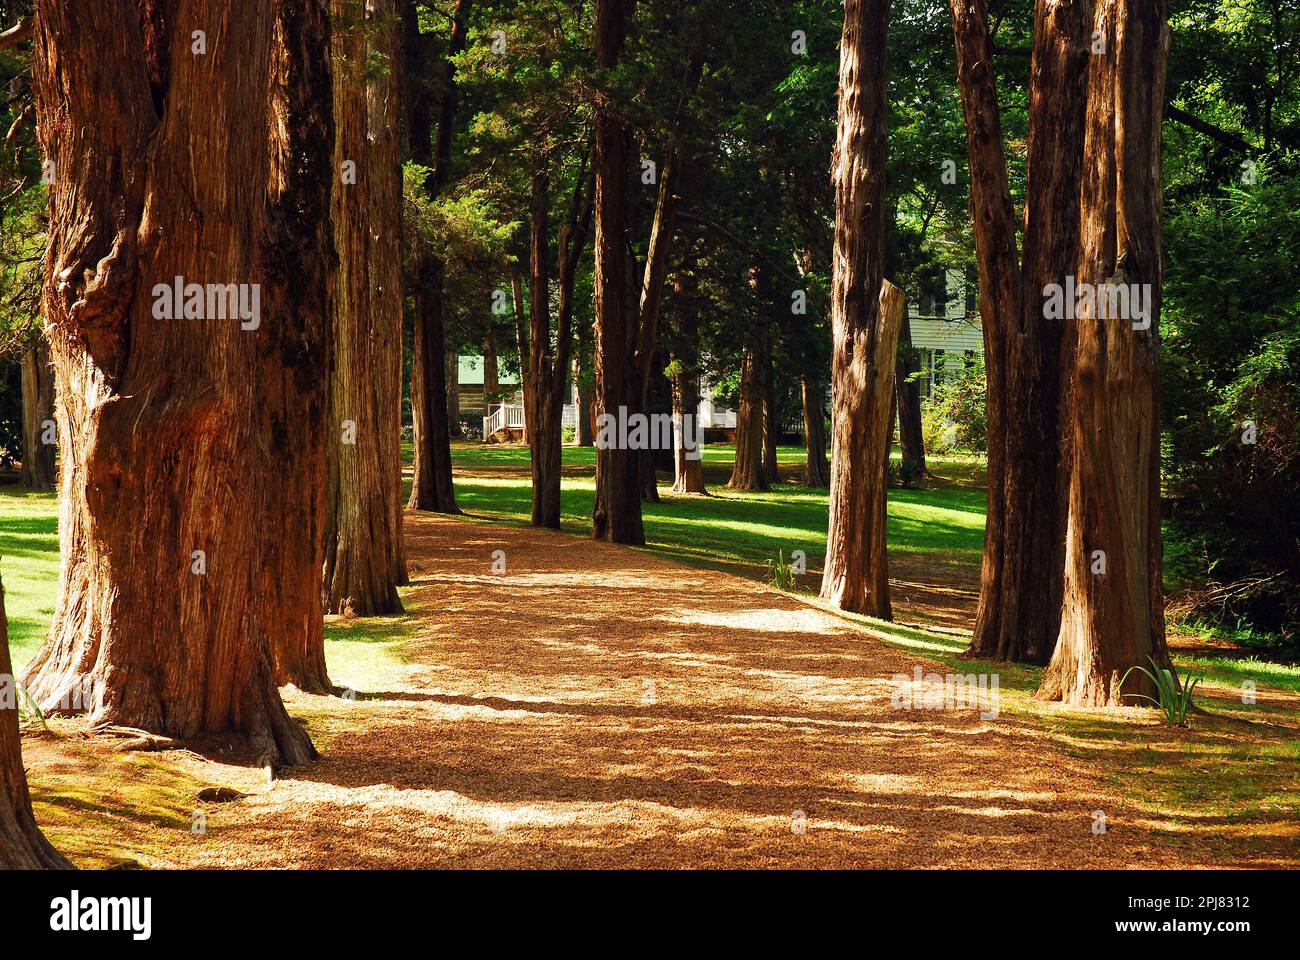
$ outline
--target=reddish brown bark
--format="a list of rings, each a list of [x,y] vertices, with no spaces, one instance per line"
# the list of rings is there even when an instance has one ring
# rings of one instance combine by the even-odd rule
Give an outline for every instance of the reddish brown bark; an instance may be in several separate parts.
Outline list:
[[[735,456],[732,473],[727,484],[728,488],[743,491],[765,491],[770,488],[762,465],[763,445],[763,395],[759,348],[755,345],[746,345],[742,353],[739,399],[736,415]]]
[[[56,410],[64,475],[60,508],[61,584],[50,634],[27,671],[26,686],[42,710],[59,712],[83,702],[92,722],[128,725],[179,738],[239,734],[262,756],[298,763],[315,755],[304,729],[290,720],[276,688],[271,653],[287,622],[262,584],[268,569],[284,569],[275,537],[250,537],[264,515],[263,489],[274,486],[287,499],[304,495],[297,478],[281,475],[281,458],[261,455],[300,424],[276,423],[264,412],[265,382],[286,377],[288,361],[269,332],[290,319],[273,247],[283,239],[272,176],[282,141],[270,127],[267,91],[277,19],[319,10],[314,0],[251,6],[234,19],[220,0],[188,0],[172,19],[128,0],[79,5],[43,0],[37,6],[33,66],[42,146],[59,171],[50,191],[50,235],[43,305],[58,389]],[[187,283],[248,285],[263,297],[258,326],[245,329],[239,319],[169,319],[157,292],[179,275]],[[208,24],[209,50],[204,57],[190,53],[190,30]]]
[[[833,168],[836,202],[832,295],[832,455],[827,550],[820,596],[843,609],[887,619],[891,616],[885,538],[886,516],[886,436],[893,391],[893,375],[903,298],[899,289],[883,280],[885,167],[887,150],[885,54],[889,0],[845,0],[839,80],[839,116]]]
[[[277,375],[262,378],[262,415],[269,420],[275,441],[268,452],[271,475],[282,480],[261,486],[263,503],[260,535],[271,542],[271,556],[259,581],[283,623],[271,646],[277,682],[320,694],[333,691],[326,667],[320,581],[325,552],[329,416],[325,387],[331,375],[334,341],[327,294],[336,261],[330,225],[331,184],[336,174],[331,166],[333,131],[329,14],[323,2],[278,4],[271,81],[272,162],[269,194],[271,242],[266,260],[269,299],[282,307],[263,336]],[[282,479],[292,477],[299,486],[297,496],[285,497]]]
[[[1031,74],[1024,254],[1018,263],[1015,220],[1009,193],[989,33],[983,0],[952,0],[951,7],[972,180],[971,196],[980,274],[980,299],[988,390],[988,503],[980,600],[970,653],[975,656],[1045,663],[1054,645],[1059,624],[1064,546],[1063,446],[1061,436],[1063,367],[1069,362],[1063,325],[1043,318],[1042,288],[1073,270],[1078,230],[1078,191],[1084,112],[1089,0],[1038,3]]]
[[[779,481],[779,473],[777,455],[777,442],[779,430],[779,416],[776,405],[776,395],[775,374],[772,353],[772,334],[769,326],[762,339],[760,358],[762,414],[762,471],[765,482],[769,485]]]
[[[17,699],[9,651],[3,586],[0,582],[0,869],[55,869],[72,867],[49,843],[38,828],[33,815],[25,770],[22,762]]]
[[[339,262],[331,297],[336,353],[331,399],[333,423],[328,437],[329,467],[324,587],[327,612],[359,616],[402,612],[397,586],[407,581],[402,536],[401,467],[401,339],[403,299],[400,246],[401,177],[397,85],[400,52],[395,0],[368,0],[363,23],[347,19],[357,6],[350,0],[332,0],[336,28],[333,38],[336,135],[335,168],[341,171],[349,161],[356,164],[356,183],[342,182],[334,194],[333,219]],[[372,69],[376,60],[385,64],[383,71]]]
[[[56,444],[46,440],[53,439],[49,427],[53,422],[54,406],[54,377],[50,362],[50,351],[43,335],[22,358],[21,379],[21,395],[23,426],[23,457],[19,483],[35,490],[53,490],[56,482]]]
[[[1073,384],[1072,446],[1064,598],[1059,641],[1037,697],[1088,706],[1135,704],[1132,694],[1155,695],[1151,681],[1135,671],[1121,689],[1121,680],[1130,667],[1168,666],[1161,580],[1158,333],[1162,276],[1162,220],[1161,126],[1169,37],[1164,0],[1098,0],[1093,28],[1107,43],[1106,53],[1092,56],[1089,72],[1078,282],[1103,290],[1110,284],[1150,285],[1149,315],[1105,316],[1095,302],[1080,305]]]

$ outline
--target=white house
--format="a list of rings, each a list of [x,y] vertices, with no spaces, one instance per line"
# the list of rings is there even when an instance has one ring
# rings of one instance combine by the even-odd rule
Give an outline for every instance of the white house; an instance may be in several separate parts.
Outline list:
[[[950,268],[946,273],[945,298],[927,295],[909,300],[908,313],[912,344],[920,352],[922,396],[928,396],[936,377],[941,377],[944,367],[950,373],[957,358],[964,362],[983,353],[983,341],[980,317],[973,303],[968,302],[966,283],[962,271]]]

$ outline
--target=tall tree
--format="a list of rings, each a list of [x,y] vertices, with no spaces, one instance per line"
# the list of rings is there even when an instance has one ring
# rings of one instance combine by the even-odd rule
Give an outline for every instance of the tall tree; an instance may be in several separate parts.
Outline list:
[[[33,816],[25,769],[22,762],[17,697],[13,679],[9,650],[3,584],[0,582],[0,869],[48,869],[67,868],[71,866],[49,843],[39,829]]]
[[[827,447],[825,431],[825,411],[822,386],[811,374],[801,375],[800,386],[805,438],[805,483],[810,487],[827,488],[830,482],[830,467],[827,457]]]
[[[576,177],[567,220],[560,233],[557,317],[552,338],[549,227],[550,192],[547,157],[538,155],[533,173],[530,242],[530,327],[527,342],[527,365],[524,378],[525,421],[528,426],[532,488],[531,524],[559,530],[561,519],[562,425],[563,404],[569,391],[570,359],[576,276],[591,222],[593,196],[585,170]]]
[[[918,351],[912,346],[910,327],[905,308],[901,324],[895,388],[901,458],[901,467],[903,474],[911,478],[916,478],[928,476],[924,447],[922,425],[920,385],[916,376],[920,368]]]
[[[884,280],[884,182],[887,150],[885,49],[890,0],[845,0],[839,78],[839,117],[832,173],[836,187],[835,250],[831,308],[833,333],[832,382],[832,453],[828,537],[821,596],[842,609],[887,619],[891,616],[886,549],[886,439],[892,403],[894,364],[903,300],[901,290]]]
[[[48,428],[53,422],[54,400],[54,380],[48,346],[43,335],[38,335],[34,345],[22,356],[21,391],[23,423],[23,457],[20,483],[36,490],[53,490],[55,483],[55,447]]]
[[[1169,39],[1164,0],[1098,0],[1092,34],[1105,39],[1106,52],[1093,55],[1088,72],[1088,103],[1080,209],[1081,239],[1076,284],[1097,293],[1078,302],[1076,356],[1072,386],[1071,459],[1064,598],[1059,640],[1038,692],[1038,698],[1089,706],[1120,705],[1126,695],[1156,693],[1149,679],[1136,671],[1121,688],[1122,677],[1132,666],[1168,666],[1161,579],[1158,338],[1162,283],[1162,168],[1161,129]],[[1121,293],[1129,294],[1129,309],[1113,310]],[[1133,305],[1145,298],[1146,314]]]
[[[678,310],[677,321],[672,332],[672,356],[668,370],[671,383],[675,439],[673,493],[706,494],[702,468],[701,432],[698,422],[698,414],[701,397],[699,306],[696,293],[696,261],[689,255],[674,275],[674,299]]]
[[[988,504],[979,607],[970,652],[976,656],[1047,663],[1058,633],[1063,579],[1065,506],[1063,472],[1067,454],[1062,445],[1063,368],[1068,362],[1068,341],[1062,323],[1044,318],[1044,287],[1062,283],[1074,267],[1078,230],[1078,197],[1092,0],[1037,1],[1031,71],[1024,248],[1018,264],[1015,219],[1009,189],[989,31],[983,0],[951,0],[951,9],[971,174],[971,205],[980,275],[979,302],[985,345],[988,421]]]
[[[326,666],[320,575],[325,560],[328,459],[330,425],[324,387],[331,377],[334,341],[328,294],[336,262],[330,219],[334,126],[328,10],[324,2],[277,3],[271,78],[271,148],[267,269],[268,300],[279,307],[275,323],[264,332],[263,348],[276,375],[260,380],[262,413],[269,421],[276,441],[267,452],[272,477],[291,478],[300,487],[296,496],[285,497],[281,483],[263,483],[260,535],[276,542],[260,581],[270,609],[278,611],[282,625],[271,648],[277,682],[320,694],[333,691]]]
[[[328,441],[330,460],[324,566],[327,611],[367,617],[403,611],[397,587],[407,582],[402,531],[400,426],[402,314],[401,235],[401,146],[398,123],[400,62],[399,22],[393,0],[332,0],[336,135],[334,157],[341,179],[332,204],[335,240],[339,258],[331,300],[336,350],[331,396],[332,426]]]
[[[288,0],[250,7],[234,19],[222,0],[188,0],[169,12],[123,0],[85,5],[39,0],[33,63],[41,144],[54,165],[44,306],[57,385],[56,413],[64,474],[60,507],[61,581],[51,631],[24,678],[29,692],[41,709],[55,712],[83,699],[94,722],[108,722],[180,737],[239,734],[260,754],[295,763],[316,755],[304,730],[289,718],[276,687],[270,652],[287,625],[262,584],[269,570],[284,570],[278,537],[256,536],[265,486],[290,499],[304,495],[277,457],[260,458],[249,451],[271,450],[299,425],[265,417],[263,382],[286,376],[286,359],[266,333],[290,322],[299,305],[283,302],[274,248],[282,239],[271,175],[282,140],[272,132],[267,90],[276,25],[320,9],[317,0]],[[212,286],[215,296],[193,295],[169,304],[174,283]],[[300,345],[308,353],[324,346],[310,340]],[[314,401],[324,407],[323,380]]]
[[[627,218],[628,131],[614,104],[602,99],[596,108],[594,130],[595,220],[595,353],[597,410],[612,417],[638,412],[641,381],[633,346],[640,339],[638,318],[628,314]],[[596,468],[596,499],[593,520],[593,537],[618,543],[644,544],[638,453],[612,444],[598,444]],[[595,49],[597,68],[607,76],[617,68],[626,40],[627,25],[635,0],[595,0]]]
[[[451,409],[445,327],[445,265],[435,251],[425,251],[415,264],[413,363],[411,392],[414,429],[414,473],[409,504],[410,508],[453,514],[461,513],[455,499],[450,442],[452,433],[459,428],[459,411]],[[412,159],[427,169],[424,186],[430,199],[437,200],[450,181],[458,98],[455,57],[465,49],[471,0],[455,0],[445,58],[437,64],[431,50],[431,36],[421,35],[416,2],[405,3],[403,32],[407,62],[407,96],[410,107],[410,147]],[[435,115],[425,91],[435,71],[440,72],[436,117],[436,147],[434,143]]]

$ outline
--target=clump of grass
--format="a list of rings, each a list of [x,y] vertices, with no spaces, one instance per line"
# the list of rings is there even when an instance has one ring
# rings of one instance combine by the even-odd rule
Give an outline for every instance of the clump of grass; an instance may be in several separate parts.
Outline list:
[[[1131,667],[1120,680],[1121,688],[1133,670],[1138,670],[1152,680],[1158,691],[1158,699],[1142,694],[1128,694],[1123,696],[1135,696],[1149,701],[1157,706],[1163,712],[1166,723],[1171,726],[1182,727],[1187,725],[1187,714],[1192,704],[1194,688],[1204,678],[1200,676],[1192,678],[1188,674],[1179,679],[1175,668],[1160,668],[1152,658],[1148,658],[1153,670],[1148,670],[1141,666]]]
[[[770,584],[780,590],[789,592],[797,589],[798,585],[797,576],[794,563],[785,561],[782,549],[778,554],[778,559],[766,561]]]

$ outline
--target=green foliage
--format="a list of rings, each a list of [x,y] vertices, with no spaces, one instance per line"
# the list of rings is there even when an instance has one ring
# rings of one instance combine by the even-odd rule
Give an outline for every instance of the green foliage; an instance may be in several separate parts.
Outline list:
[[[1174,667],[1160,668],[1153,659],[1148,658],[1153,670],[1136,665],[1128,670],[1120,680],[1121,687],[1134,670],[1139,671],[1150,679],[1158,691],[1158,699],[1142,694],[1127,694],[1123,696],[1136,697],[1146,700],[1157,706],[1163,712],[1166,724],[1180,728],[1187,725],[1187,714],[1192,704],[1195,687],[1204,678],[1199,676],[1192,678],[1188,675],[1180,679]]]
[[[798,583],[794,563],[785,561],[783,551],[779,551],[776,560],[767,560],[768,582],[777,589],[784,591],[791,591],[797,589]]]
[[[987,448],[986,376],[982,357],[977,357],[974,362],[955,371],[946,370],[922,405],[922,428],[926,452],[930,454],[944,454],[956,452],[984,452]]]

